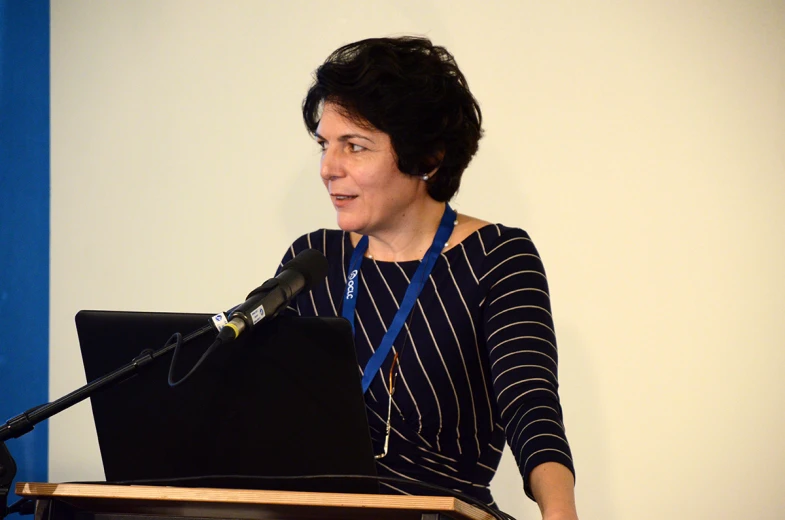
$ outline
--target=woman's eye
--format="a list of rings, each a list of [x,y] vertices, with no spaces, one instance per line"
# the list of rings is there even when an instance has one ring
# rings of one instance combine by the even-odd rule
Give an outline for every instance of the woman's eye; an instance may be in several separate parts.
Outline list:
[[[365,148],[357,144],[351,143],[349,143],[350,150],[353,152],[359,152],[363,150],[365,150]]]
[[[316,141],[317,145],[319,146],[322,151],[326,150],[327,146],[326,141],[321,140],[317,140],[319,141]]]

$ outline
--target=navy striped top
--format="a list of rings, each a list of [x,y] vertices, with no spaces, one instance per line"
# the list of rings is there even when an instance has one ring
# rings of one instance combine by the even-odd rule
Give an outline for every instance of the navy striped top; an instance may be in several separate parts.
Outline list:
[[[489,486],[499,462],[506,437],[522,474],[527,495],[532,496],[528,476],[536,464],[556,460],[574,472],[557,391],[557,351],[546,277],[537,251],[525,230],[488,224],[441,254],[392,350],[400,355],[392,406],[391,432],[388,455],[377,461],[378,474],[428,482],[459,491],[493,504]],[[359,366],[362,371],[391,322],[420,261],[386,262],[367,259],[361,265],[355,323],[355,341]],[[340,316],[348,265],[353,249],[349,233],[338,230],[319,230],[296,239],[283,259],[282,265],[307,247],[323,251],[330,265],[326,283],[297,297],[288,311],[304,316]],[[386,429],[389,393],[386,381],[394,355],[390,354],[366,393],[366,407],[375,453],[382,453]],[[394,493],[434,494],[414,487],[383,484],[385,490]]]

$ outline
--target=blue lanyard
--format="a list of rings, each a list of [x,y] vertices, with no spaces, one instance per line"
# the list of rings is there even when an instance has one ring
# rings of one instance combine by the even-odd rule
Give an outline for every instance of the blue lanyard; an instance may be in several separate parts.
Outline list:
[[[419,265],[405,293],[402,303],[378,348],[366,364],[363,375],[362,382],[363,394],[367,391],[372,381],[392,347],[425,284],[431,273],[433,268],[453,230],[456,214],[447,204],[433,242],[425,256]],[[363,236],[358,243],[350,260],[342,310],[342,316],[350,322],[354,334],[355,308],[360,285],[358,276],[369,240],[367,236]]]

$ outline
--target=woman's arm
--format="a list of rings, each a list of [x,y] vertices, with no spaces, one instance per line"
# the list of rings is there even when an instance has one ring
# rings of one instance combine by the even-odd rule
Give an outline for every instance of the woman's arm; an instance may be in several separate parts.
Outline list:
[[[536,500],[546,519],[576,518],[573,490],[574,484],[572,457],[565,433],[558,391],[558,355],[547,281],[542,263],[535,247],[525,231],[503,227],[499,238],[488,247],[481,281],[489,286],[485,306],[485,330],[491,370],[501,422],[505,429],[505,435],[524,479],[524,488],[528,496]]]
[[[543,520],[578,520],[574,494],[574,478],[570,470],[558,462],[546,462],[535,467],[530,474],[531,489],[542,514]]]

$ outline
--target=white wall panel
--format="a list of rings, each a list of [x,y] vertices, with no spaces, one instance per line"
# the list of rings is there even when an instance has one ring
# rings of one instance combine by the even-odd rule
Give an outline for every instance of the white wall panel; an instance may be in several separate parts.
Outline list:
[[[318,152],[303,128],[299,110],[313,70],[337,46],[362,37],[408,33],[425,34],[454,53],[484,111],[486,133],[454,206],[461,212],[529,230],[542,255],[549,275],[561,358],[561,393],[578,473],[577,496],[581,518],[625,519],[702,518],[785,518],[785,415],[785,387],[780,374],[785,362],[785,233],[785,5],[781,2],[648,2],[288,1],[129,0],[109,2],[52,0],[52,150],[51,393],[53,398],[85,383],[72,316],[83,308],[212,312],[228,308],[273,273],[286,246],[302,232],[335,224],[332,209],[318,178]],[[55,482],[103,477],[89,406],[82,405],[51,420],[50,476]],[[520,479],[508,455],[492,487],[501,506],[519,518],[538,518],[537,507],[523,495]]]

